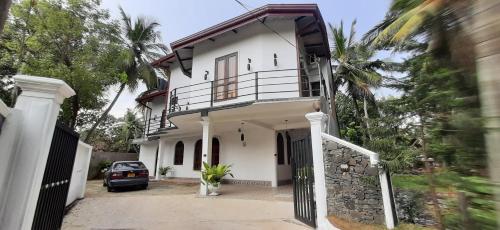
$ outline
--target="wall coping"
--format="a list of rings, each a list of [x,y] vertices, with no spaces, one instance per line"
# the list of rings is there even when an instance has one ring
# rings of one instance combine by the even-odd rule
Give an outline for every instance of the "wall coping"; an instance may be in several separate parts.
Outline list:
[[[51,78],[41,77],[26,75],[16,75],[13,77],[17,85],[23,90],[22,95],[31,96],[41,98],[54,98],[60,104],[62,104],[63,100],[76,94],[74,90],[65,82],[63,80]]]
[[[0,101],[0,116],[6,117],[8,116],[10,112],[10,108],[1,100]]]
[[[332,141],[344,146],[352,149],[358,152],[367,156],[369,156],[370,160],[370,163],[372,167],[377,165],[379,161],[379,154],[359,146],[338,138],[325,133],[321,133],[322,137],[330,141]]]

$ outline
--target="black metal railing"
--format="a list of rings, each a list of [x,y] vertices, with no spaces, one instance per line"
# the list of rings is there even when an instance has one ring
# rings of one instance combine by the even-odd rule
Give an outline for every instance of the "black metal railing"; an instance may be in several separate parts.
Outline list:
[[[170,91],[168,107],[168,112],[171,113],[195,109],[207,108],[222,105],[268,99],[279,99],[295,97],[308,97],[322,94],[321,88],[309,88],[309,79],[316,77],[322,82],[324,82],[321,74],[307,75],[301,74],[303,81],[299,81],[299,73],[300,69],[283,69],[281,70],[275,70],[251,72],[227,78],[208,81],[176,88]]]
[[[151,109],[147,109],[149,110],[146,112],[145,127],[145,135],[147,136],[160,133],[161,132],[169,128],[173,128],[175,127],[166,117],[166,110],[163,110],[161,114],[152,114]]]

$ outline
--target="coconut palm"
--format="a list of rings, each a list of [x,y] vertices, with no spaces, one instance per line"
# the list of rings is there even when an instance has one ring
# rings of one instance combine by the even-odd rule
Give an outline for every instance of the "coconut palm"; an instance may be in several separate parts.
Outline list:
[[[379,68],[384,68],[385,63],[379,60],[371,61],[374,51],[364,44],[354,41],[355,33],[355,27],[356,21],[352,22],[349,37],[345,36],[342,21],[339,27],[335,27],[329,24],[332,36],[333,48],[331,56],[336,66],[333,82],[334,88],[334,96],[341,86],[346,86],[347,93],[352,99],[354,106],[354,111],[355,117],[359,118],[359,111],[358,100],[363,99],[364,103],[365,119],[368,118],[367,106],[368,102],[374,103],[374,96],[370,88],[380,86],[383,77],[375,70]],[[369,127],[368,121],[366,120],[366,126]]]
[[[133,24],[131,18],[127,15],[121,7],[119,7],[122,18],[122,40],[125,50],[119,57],[117,61],[118,68],[123,73],[120,77],[120,85],[117,93],[111,103],[88,132],[85,141],[88,141],[96,128],[105,118],[108,114],[125,88],[128,88],[130,92],[135,92],[141,79],[145,83],[148,89],[153,89],[157,87],[157,81],[158,77],[156,72],[150,63],[154,60],[168,53],[168,48],[159,42],[161,40],[159,31],[157,29],[159,25],[157,22],[149,21],[139,16]]]

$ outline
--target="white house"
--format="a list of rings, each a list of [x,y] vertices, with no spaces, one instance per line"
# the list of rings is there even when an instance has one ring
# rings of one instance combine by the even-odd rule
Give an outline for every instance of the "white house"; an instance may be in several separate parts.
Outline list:
[[[165,88],[146,93],[136,100],[147,106],[145,136],[134,141],[141,145],[140,158],[157,177],[159,166],[173,166],[172,177],[199,179],[203,161],[213,164],[231,164],[234,178],[228,178],[228,182],[265,185],[274,187],[291,182],[290,153],[290,141],[310,134],[309,124],[304,115],[313,111],[313,104],[320,105],[323,112],[329,114],[331,68],[329,47],[325,25],[318,7],[314,4],[276,4],[261,7],[171,43],[172,53],[152,63],[156,67],[170,71],[170,80]]]

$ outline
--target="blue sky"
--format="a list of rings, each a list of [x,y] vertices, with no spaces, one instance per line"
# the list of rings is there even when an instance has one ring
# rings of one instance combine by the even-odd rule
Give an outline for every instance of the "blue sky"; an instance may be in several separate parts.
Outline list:
[[[122,6],[125,11],[134,18],[138,16],[144,16],[152,19],[160,23],[160,27],[163,43],[168,44],[171,42],[246,12],[244,8],[239,5],[233,0],[128,0],[102,0],[102,8],[109,9],[112,17],[118,19],[119,15],[118,6]],[[337,26],[342,20],[347,28],[353,20],[357,19],[356,31],[358,40],[366,31],[382,20],[389,7],[391,0],[334,0],[300,1],[290,0],[286,1],[262,0],[239,0],[250,8],[254,8],[271,3],[315,3],[319,5],[324,20]],[[115,116],[123,116],[127,108],[133,108],[135,104],[134,100],[137,94],[141,92],[145,88],[139,88],[135,93],[125,92],[120,98],[110,113]],[[111,89],[108,93],[110,98],[115,95],[116,89]],[[390,93],[382,90],[377,92],[378,96],[386,95]],[[384,58],[391,58],[390,54],[384,54]]]

